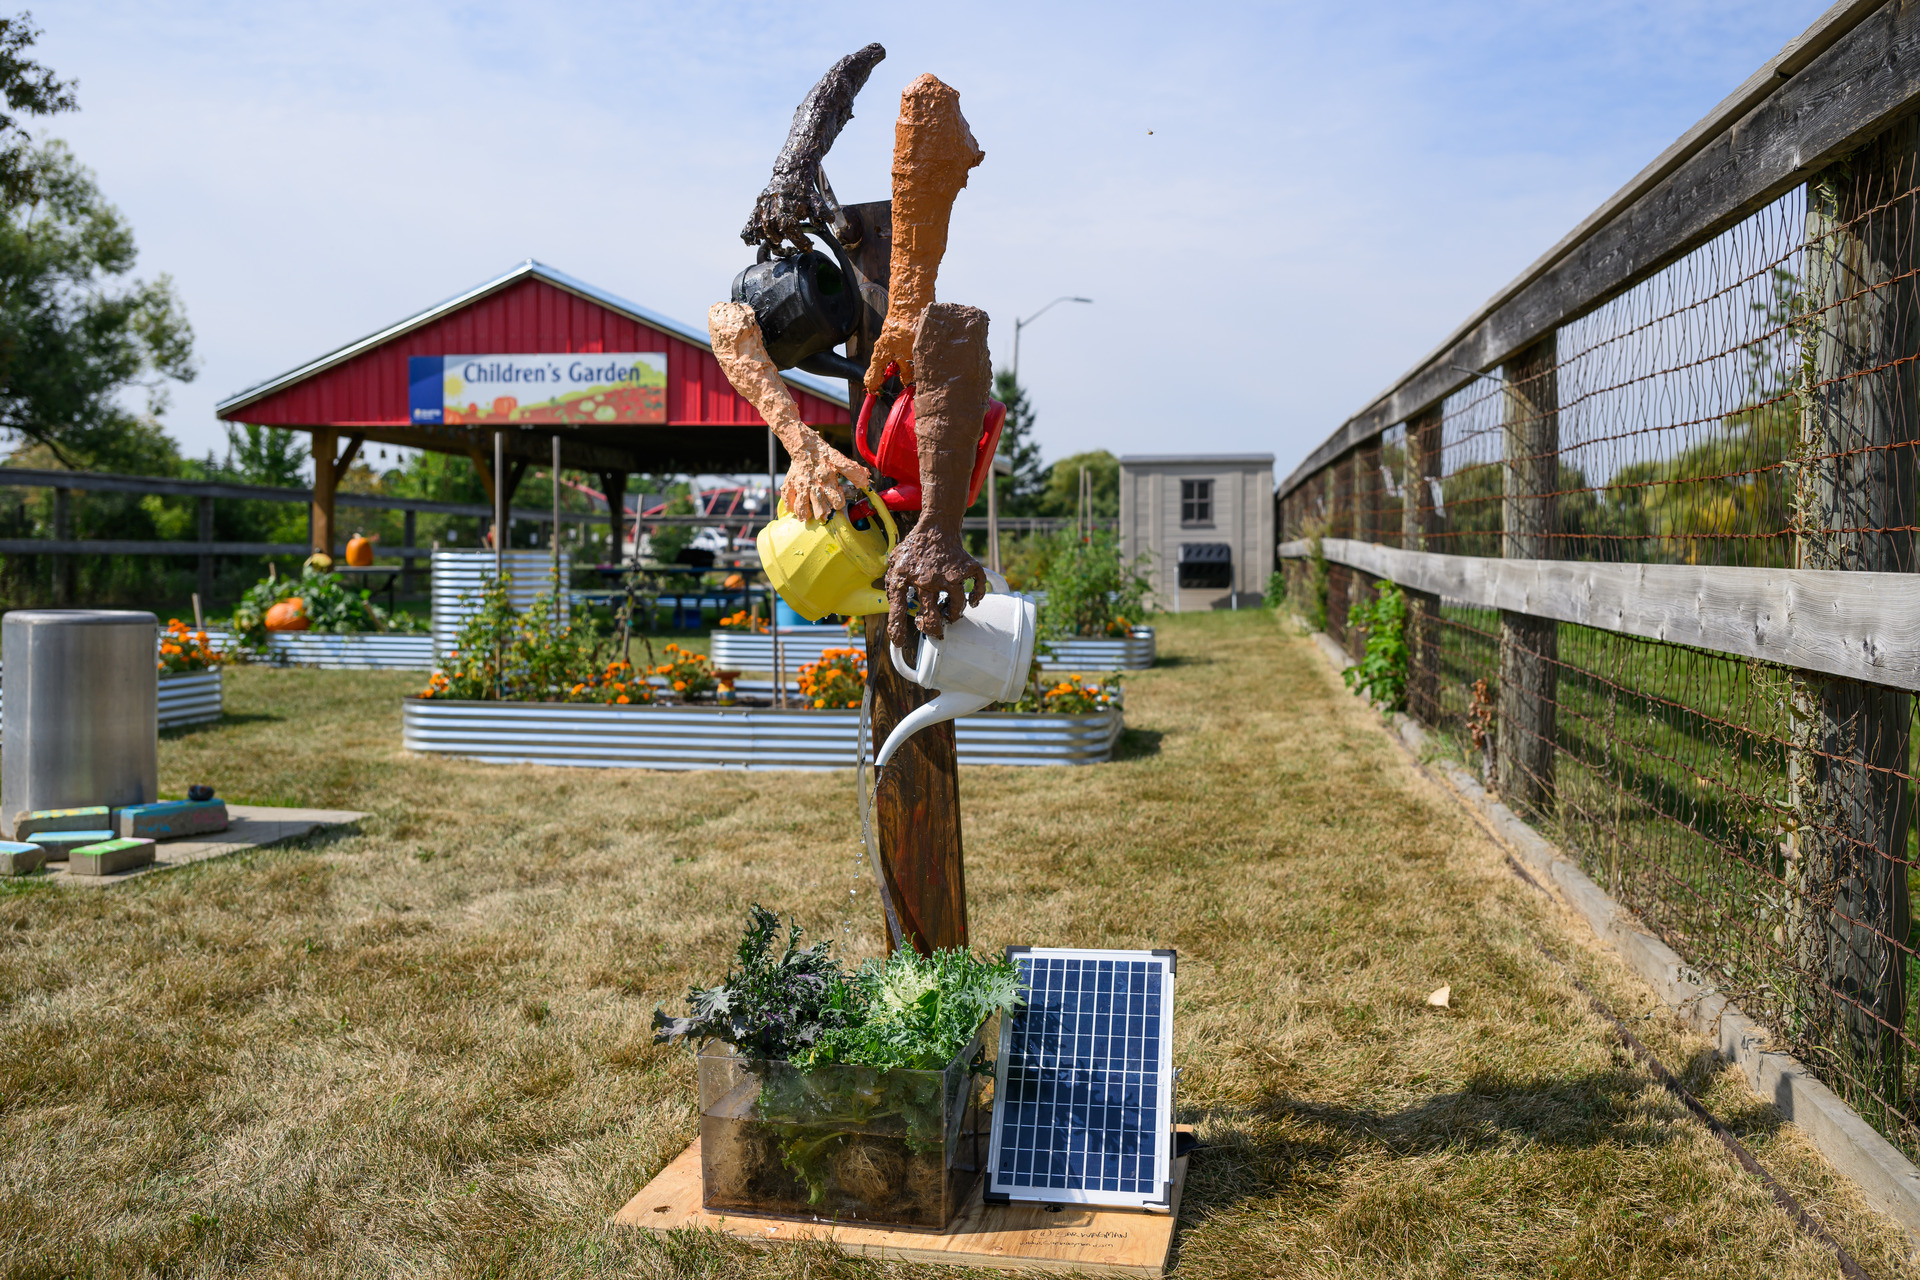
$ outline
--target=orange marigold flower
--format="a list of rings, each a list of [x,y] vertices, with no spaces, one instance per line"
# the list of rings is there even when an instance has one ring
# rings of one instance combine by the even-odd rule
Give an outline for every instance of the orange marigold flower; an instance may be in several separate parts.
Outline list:
[[[815,708],[825,708],[825,699],[816,699],[813,704]]]
[[[630,700],[628,696],[623,693],[615,698],[615,704],[628,704]]]
[[[685,680],[673,681],[673,688],[677,691],[683,691],[687,688]]]

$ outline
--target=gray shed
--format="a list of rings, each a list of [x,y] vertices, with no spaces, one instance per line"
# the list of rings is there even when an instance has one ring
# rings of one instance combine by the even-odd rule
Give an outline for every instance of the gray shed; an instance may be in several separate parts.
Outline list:
[[[1171,612],[1258,606],[1275,562],[1273,454],[1190,455],[1136,455],[1120,457],[1120,532],[1123,555],[1131,560],[1145,555],[1157,607]]]

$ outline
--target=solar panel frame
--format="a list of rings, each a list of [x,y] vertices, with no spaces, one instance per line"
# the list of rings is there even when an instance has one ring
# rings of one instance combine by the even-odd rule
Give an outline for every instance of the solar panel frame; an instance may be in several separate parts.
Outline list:
[[[1112,1205],[1164,1211],[1171,1210],[1173,1125],[1172,1004],[1177,957],[1175,951],[1009,947],[1007,958],[1021,969],[1029,995],[1028,1007],[1002,1016],[984,1200],[990,1203],[1021,1201]],[[1110,1034],[1094,1034],[1100,1017],[1112,1018],[1111,989],[1100,991],[1101,964],[1123,966],[1127,980],[1129,1034],[1116,1055]],[[1060,1020],[1070,1013],[1076,1016],[1075,1045],[1063,1057]],[[1103,1136],[1100,1173],[1090,1176],[1085,1157],[1096,1133]],[[1059,1084],[1069,1085],[1065,1120],[1056,1120]],[[1078,1008],[1080,995],[1092,995],[1094,1009]],[[1048,1019],[1040,1028],[1030,1024],[1035,1014]],[[1037,995],[1033,989],[1036,972],[1043,979]],[[1038,1170],[1043,1155],[1051,1167]],[[1092,991],[1083,985],[1092,972]]]

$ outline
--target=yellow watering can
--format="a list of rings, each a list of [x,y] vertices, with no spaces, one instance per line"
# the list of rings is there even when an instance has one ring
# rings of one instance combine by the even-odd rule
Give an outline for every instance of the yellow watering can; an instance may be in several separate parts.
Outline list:
[[[826,521],[804,521],[789,512],[783,500],[777,507],[777,518],[762,529],[756,539],[762,566],[780,596],[801,616],[813,622],[832,613],[850,617],[886,612],[887,604],[884,592],[872,584],[883,576],[888,555],[898,541],[898,530],[887,508],[871,491],[867,491],[868,502],[857,505],[873,509],[864,530],[856,527],[846,510],[837,510]]]

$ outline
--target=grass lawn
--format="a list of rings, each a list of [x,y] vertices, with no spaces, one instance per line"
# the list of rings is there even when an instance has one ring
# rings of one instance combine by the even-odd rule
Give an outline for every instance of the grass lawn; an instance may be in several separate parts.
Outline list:
[[[649,1043],[650,1012],[722,972],[748,902],[765,902],[865,954],[878,944],[876,905],[859,870],[853,776],[495,768],[400,753],[398,696],[420,682],[411,676],[242,669],[229,673],[226,721],[162,739],[162,790],[211,780],[230,801],[368,810],[362,829],[152,876],[108,891],[0,888],[0,1275],[952,1276],[952,1269],[874,1264],[817,1248],[766,1254],[701,1235],[663,1241],[608,1227],[611,1214],[696,1135],[689,1053]],[[1694,1121],[1621,1052],[1537,943],[1567,958],[1879,1277],[1910,1275],[1902,1239],[1608,955],[1506,867],[1499,850],[1405,760],[1304,641],[1261,612],[1163,620],[1160,667],[1129,680],[1126,759],[1087,769],[968,769],[961,779],[975,942],[1178,948],[1178,1107],[1209,1146],[1193,1157],[1174,1266],[1181,1276],[1833,1276],[1834,1266]],[[1444,982],[1452,1010],[1424,1003]]]

